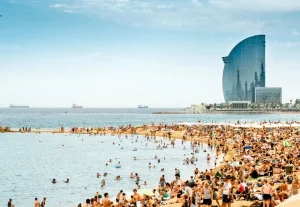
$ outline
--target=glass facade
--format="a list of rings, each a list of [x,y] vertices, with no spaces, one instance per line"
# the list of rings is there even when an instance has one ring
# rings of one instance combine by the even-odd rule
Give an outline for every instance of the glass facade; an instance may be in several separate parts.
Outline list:
[[[280,87],[265,87],[263,88],[255,88],[255,102],[258,103],[276,103],[281,104],[282,102],[282,88]]]
[[[223,91],[225,102],[227,103],[230,101],[248,101],[255,102],[255,87],[265,87],[266,82],[265,77],[265,35],[257,35],[248,38],[242,41],[235,46],[227,57],[223,57],[224,65],[225,63],[223,74]]]

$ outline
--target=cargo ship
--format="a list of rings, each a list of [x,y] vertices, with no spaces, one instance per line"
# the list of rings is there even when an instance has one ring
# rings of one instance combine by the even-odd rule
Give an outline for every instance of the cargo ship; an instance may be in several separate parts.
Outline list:
[[[71,108],[83,108],[83,106],[80,106],[74,103]]]
[[[10,103],[9,108],[29,108],[29,105],[17,105],[11,104]]]
[[[145,105],[139,105],[138,108],[149,108],[149,106]]]

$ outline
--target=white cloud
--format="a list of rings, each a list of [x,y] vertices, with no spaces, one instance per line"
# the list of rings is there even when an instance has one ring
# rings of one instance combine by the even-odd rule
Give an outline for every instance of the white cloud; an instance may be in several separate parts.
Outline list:
[[[65,4],[53,4],[55,5],[50,5],[51,8],[65,8],[69,5]]]
[[[285,41],[275,41],[274,47],[279,48],[283,48],[287,49],[298,48],[300,47],[300,42],[298,41],[299,42]]]
[[[210,4],[211,4],[220,8],[225,9],[230,9],[238,11],[244,10],[249,11],[273,11],[277,12],[282,11],[299,11],[300,9],[300,1],[298,0],[208,0]]]
[[[191,0],[194,5],[197,6],[203,6],[203,2],[202,4],[199,0]]]

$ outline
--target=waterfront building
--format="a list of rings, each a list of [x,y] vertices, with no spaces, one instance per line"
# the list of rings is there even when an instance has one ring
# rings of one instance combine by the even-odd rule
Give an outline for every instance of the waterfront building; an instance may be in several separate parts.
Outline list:
[[[230,110],[247,110],[251,109],[251,101],[229,101],[229,104],[228,102]]]
[[[227,57],[223,57],[224,65],[225,63],[223,74],[223,91],[225,102],[229,104],[229,101],[246,101],[255,102],[255,87],[265,87],[266,83],[265,70],[265,35],[256,35],[243,40],[235,46]]]
[[[280,87],[256,87],[255,90],[255,103],[272,103],[281,104],[282,102],[282,88]]]

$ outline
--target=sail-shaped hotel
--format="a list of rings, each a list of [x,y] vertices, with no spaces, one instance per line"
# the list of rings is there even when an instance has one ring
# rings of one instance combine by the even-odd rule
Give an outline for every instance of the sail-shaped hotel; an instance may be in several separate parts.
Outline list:
[[[265,87],[266,83],[265,70],[265,35],[256,35],[243,40],[235,46],[227,57],[222,57],[225,64],[224,68],[223,77],[223,92],[225,100],[228,104],[229,101],[248,101],[255,102],[255,87]]]

